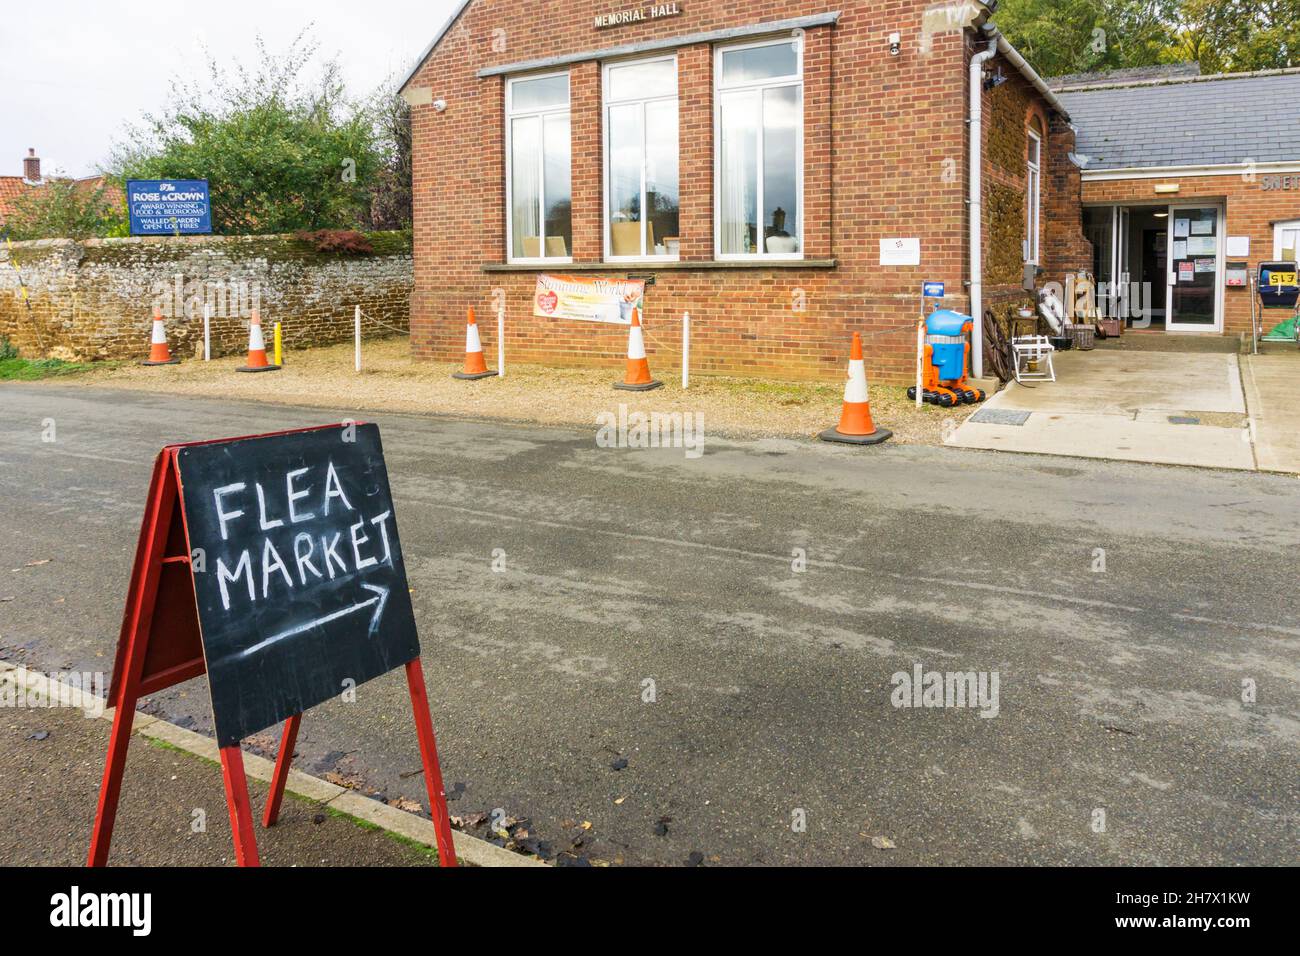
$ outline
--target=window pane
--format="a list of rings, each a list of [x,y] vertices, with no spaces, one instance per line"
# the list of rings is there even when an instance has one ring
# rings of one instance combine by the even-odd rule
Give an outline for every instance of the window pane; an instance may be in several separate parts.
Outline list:
[[[1280,228],[1280,244],[1281,258],[1286,261],[1297,261],[1297,251],[1300,247],[1300,229],[1286,228]]]
[[[1027,191],[1027,252],[1029,262],[1038,262],[1039,228],[1039,205],[1040,199],[1039,170],[1031,167],[1028,172]]]
[[[609,187],[610,249],[613,256],[638,256],[643,254],[641,242],[641,224],[642,110],[642,104],[630,104],[609,108]]]
[[[757,142],[761,100],[758,92],[724,94],[719,97],[721,122],[719,202],[720,212],[720,249],[723,254],[739,254],[757,251]]]
[[[569,80],[567,74],[530,80],[516,80],[511,83],[512,102],[511,107],[513,112],[523,112],[541,109],[563,107],[568,105],[569,97]]]
[[[1040,142],[1036,137],[1030,136],[1029,139],[1028,162],[1036,166],[1040,164]]]
[[[539,158],[540,152],[540,119],[534,117],[514,120],[511,125],[511,141],[512,199],[511,206],[513,237],[513,255],[517,258],[535,258],[541,256],[539,212],[540,208]]]
[[[646,147],[646,190],[647,224],[646,245],[648,254],[659,255],[669,254],[665,240],[680,237],[679,224],[679,185],[678,110],[676,100],[649,103],[645,105]]]
[[[785,87],[764,91],[764,137],[763,160],[765,250],[770,253],[792,253],[800,250],[798,233],[799,203],[797,157],[801,94],[798,87]]]
[[[572,255],[571,194],[571,147],[570,120],[568,115],[545,116],[544,190],[546,235],[544,254],[548,257],[567,257]]]
[[[631,63],[610,68],[608,96],[610,100],[637,99],[676,95],[676,63],[670,59],[661,61]]]
[[[731,85],[799,74],[798,59],[795,43],[791,42],[723,52],[722,83]]]

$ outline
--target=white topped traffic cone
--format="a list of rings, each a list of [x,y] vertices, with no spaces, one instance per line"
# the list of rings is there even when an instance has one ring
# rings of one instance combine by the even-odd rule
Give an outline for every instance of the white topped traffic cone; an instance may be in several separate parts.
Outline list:
[[[250,316],[248,357],[246,366],[237,370],[241,373],[255,373],[281,370],[279,366],[272,364],[267,357],[264,337],[258,310],[254,310]]]
[[[165,326],[160,308],[155,306],[153,314],[151,344],[149,359],[139,364],[146,366],[158,366],[179,364],[181,360],[171,355],[166,335]]]
[[[626,373],[624,382],[614,384],[616,389],[632,391],[647,391],[663,387],[663,382],[653,379],[649,367],[640,318],[639,310],[633,309],[628,344]]]
[[[498,376],[497,373],[489,370],[486,363],[477,324],[475,309],[469,308],[467,319],[466,348],[466,357],[463,370],[457,373],[452,373],[454,378],[464,380],[475,380]]]
[[[881,443],[892,437],[892,432],[875,426],[871,416],[867,378],[860,333],[854,332],[852,340],[850,360],[840,425],[821,433],[820,438],[825,441],[862,445],[873,445]]]

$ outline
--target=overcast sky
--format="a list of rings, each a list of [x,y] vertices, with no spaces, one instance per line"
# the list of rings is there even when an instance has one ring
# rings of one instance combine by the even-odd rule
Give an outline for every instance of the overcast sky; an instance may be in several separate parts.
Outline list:
[[[207,75],[204,48],[218,58],[252,63],[255,36],[260,32],[271,51],[283,51],[302,28],[312,22],[322,58],[337,54],[351,93],[368,94],[391,73],[405,74],[456,6],[456,0],[317,0],[308,3],[283,0],[223,0],[217,3],[166,3],[119,0],[11,0],[0,18],[0,175],[20,175],[28,147],[36,148],[45,174],[59,170],[74,176],[91,175],[106,158],[125,125],[163,107],[172,76],[201,80]]]

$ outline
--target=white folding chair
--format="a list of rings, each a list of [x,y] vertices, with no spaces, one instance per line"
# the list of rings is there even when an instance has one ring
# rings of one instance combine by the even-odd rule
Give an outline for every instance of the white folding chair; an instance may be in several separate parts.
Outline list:
[[[1014,361],[1014,375],[1017,382],[1034,381],[1056,381],[1053,359],[1055,349],[1048,337],[1035,335],[1014,338],[1011,344]],[[1031,369],[1031,363],[1037,366],[1036,370]]]

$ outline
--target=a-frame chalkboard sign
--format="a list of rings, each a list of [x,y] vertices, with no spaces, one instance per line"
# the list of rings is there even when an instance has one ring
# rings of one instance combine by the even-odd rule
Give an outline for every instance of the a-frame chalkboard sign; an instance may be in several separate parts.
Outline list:
[[[258,858],[240,740],[286,720],[263,822],[269,828],[277,819],[303,711],[400,667],[405,667],[440,861],[446,867],[456,862],[408,586],[378,427],[364,424],[345,424],[238,439],[167,446],[156,459],[130,585],[108,701],[115,711],[88,864],[106,865],[137,699],[206,673],[238,864],[257,865]]]

